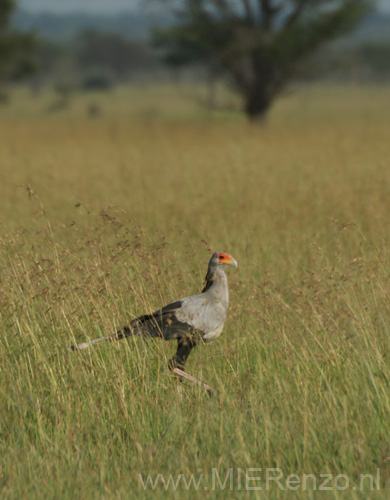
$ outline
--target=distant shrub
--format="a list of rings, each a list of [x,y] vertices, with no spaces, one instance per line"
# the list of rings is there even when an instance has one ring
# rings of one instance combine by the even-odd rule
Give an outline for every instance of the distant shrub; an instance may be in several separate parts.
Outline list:
[[[91,91],[95,90],[108,91],[114,87],[114,83],[112,78],[108,75],[101,72],[95,72],[97,73],[92,73],[84,77],[81,83],[81,88],[86,91]]]

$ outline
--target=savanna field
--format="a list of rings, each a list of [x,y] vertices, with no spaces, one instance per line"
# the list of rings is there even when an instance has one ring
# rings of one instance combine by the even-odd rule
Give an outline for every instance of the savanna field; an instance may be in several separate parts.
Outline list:
[[[47,92],[35,98],[22,89],[13,91],[10,103],[0,108],[0,499],[240,498],[388,499],[390,488],[390,88],[328,87],[300,88],[282,98],[272,110],[266,126],[251,126],[236,111],[233,97],[223,94],[230,111],[206,112],[187,88],[147,87],[98,96],[77,95],[68,107],[53,111],[54,96]],[[238,260],[238,269],[228,269],[231,307],[222,337],[210,345],[198,346],[188,359],[187,371],[217,389],[212,399],[200,388],[183,381],[182,399],[166,363],[176,349],[176,343],[134,338],[73,353],[65,351],[67,346],[116,331],[135,317],[184,296],[200,292],[211,252],[225,250]],[[274,480],[266,484],[266,469],[281,469],[283,491]],[[286,483],[289,474],[296,474],[302,483],[294,492]],[[93,118],[86,112],[97,101],[100,107]],[[162,475],[153,487],[144,483],[150,473],[152,479]],[[367,479],[361,484],[361,474],[372,474],[373,484]],[[324,491],[322,474],[332,475]],[[177,485],[164,485],[170,474]],[[303,488],[303,475],[314,475]],[[192,476],[197,485],[185,486]]]

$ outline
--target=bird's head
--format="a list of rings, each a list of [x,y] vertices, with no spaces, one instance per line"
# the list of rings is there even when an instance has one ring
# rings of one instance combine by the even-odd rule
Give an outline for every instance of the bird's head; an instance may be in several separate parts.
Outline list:
[[[235,259],[230,255],[224,252],[215,252],[211,258],[210,261],[210,265],[214,266],[225,265],[230,265],[236,267],[237,267],[237,263]]]

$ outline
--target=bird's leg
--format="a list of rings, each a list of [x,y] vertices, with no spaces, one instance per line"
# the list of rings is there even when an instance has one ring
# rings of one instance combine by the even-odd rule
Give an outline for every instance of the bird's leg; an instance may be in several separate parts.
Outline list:
[[[214,391],[213,388],[203,382],[188,374],[179,368],[176,367],[172,370],[177,376],[185,378],[208,391],[209,395],[211,396]]]
[[[209,395],[213,394],[213,389],[208,385],[204,383],[192,376],[187,373],[183,370],[186,361],[192,349],[195,347],[196,343],[193,338],[178,338],[178,349],[173,359],[169,363],[169,367],[177,376],[181,378],[185,378],[208,391]]]

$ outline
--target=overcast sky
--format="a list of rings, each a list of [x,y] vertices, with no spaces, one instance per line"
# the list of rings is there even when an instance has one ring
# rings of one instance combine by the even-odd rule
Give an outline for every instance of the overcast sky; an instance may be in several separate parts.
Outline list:
[[[147,0],[64,0],[19,0],[19,6],[25,10],[34,11],[47,11],[59,13],[80,11],[92,13],[115,13],[119,11],[130,10],[134,10],[142,4],[144,5],[148,3]],[[390,12],[390,0],[378,0],[378,4],[382,11]],[[150,0],[150,4],[154,3]]]
[[[71,12],[80,11],[92,13],[113,13],[126,10],[134,10],[140,5],[141,1],[139,0],[19,0],[18,5],[19,3],[20,8],[31,11],[47,11],[60,13],[65,12]]]

